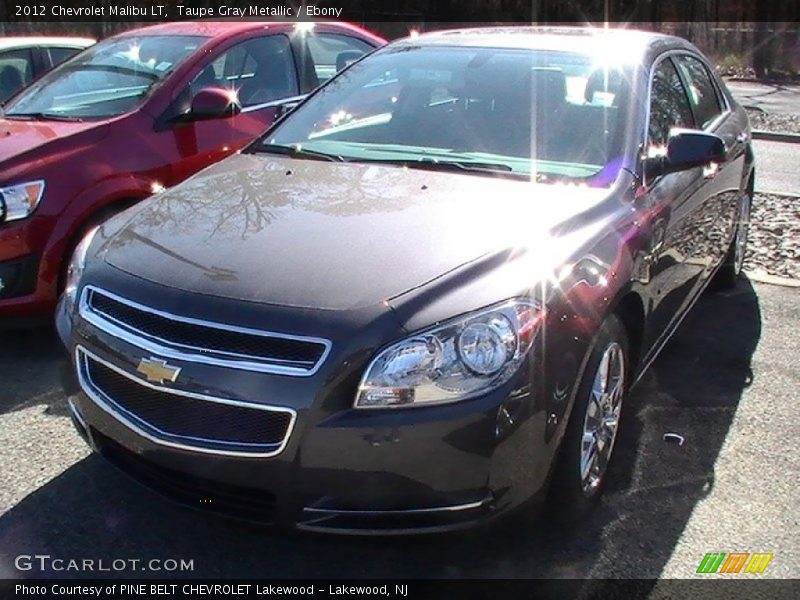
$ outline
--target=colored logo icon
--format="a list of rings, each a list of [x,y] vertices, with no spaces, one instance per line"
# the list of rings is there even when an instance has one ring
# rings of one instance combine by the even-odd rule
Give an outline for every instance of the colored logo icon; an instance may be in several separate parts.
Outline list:
[[[706,554],[697,568],[696,572],[706,574],[716,573],[723,574],[737,574],[741,573],[756,574],[762,574],[766,569],[773,557],[773,553],[735,553],[714,552]]]

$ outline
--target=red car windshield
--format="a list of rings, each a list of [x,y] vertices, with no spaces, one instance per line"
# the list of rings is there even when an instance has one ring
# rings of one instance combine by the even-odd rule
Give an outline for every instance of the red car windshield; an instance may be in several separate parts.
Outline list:
[[[160,36],[116,37],[100,43],[67,62],[25,90],[5,108],[5,117],[32,118],[75,119],[109,117],[129,112],[147,96],[153,85],[163,79],[208,39],[201,36]]]

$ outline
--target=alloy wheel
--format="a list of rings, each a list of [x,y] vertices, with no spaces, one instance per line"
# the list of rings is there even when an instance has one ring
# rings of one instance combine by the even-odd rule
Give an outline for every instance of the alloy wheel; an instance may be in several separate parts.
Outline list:
[[[583,492],[587,496],[593,495],[601,483],[606,472],[616,438],[619,424],[625,385],[625,357],[621,344],[612,341],[604,350],[595,374],[584,419],[580,455],[580,475]]]

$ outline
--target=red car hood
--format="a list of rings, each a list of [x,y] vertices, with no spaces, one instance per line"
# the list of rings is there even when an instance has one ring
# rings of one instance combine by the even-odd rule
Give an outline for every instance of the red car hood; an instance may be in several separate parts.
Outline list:
[[[35,121],[12,119],[0,119],[0,163],[34,151],[48,144],[87,132],[92,131],[100,137],[104,134],[107,126],[105,122],[99,123],[95,121],[83,122]]]

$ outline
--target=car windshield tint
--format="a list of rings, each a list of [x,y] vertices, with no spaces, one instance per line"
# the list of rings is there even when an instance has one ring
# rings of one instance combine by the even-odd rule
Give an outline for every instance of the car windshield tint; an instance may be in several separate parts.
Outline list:
[[[279,147],[294,148],[298,157],[318,152],[344,160],[395,163],[405,166],[529,178],[542,182],[581,180],[594,185],[609,186],[621,166],[622,126],[630,79],[627,69],[597,65],[591,57],[577,53],[489,48],[400,46],[383,50],[350,68],[324,88],[252,147],[252,151],[274,152]]]
[[[131,110],[145,98],[156,83],[163,79],[202,44],[206,38],[199,36],[143,36],[112,39],[98,44],[55,70],[31,86],[6,107],[5,116],[24,118],[100,118],[122,114]]]

